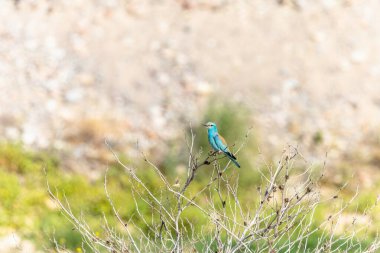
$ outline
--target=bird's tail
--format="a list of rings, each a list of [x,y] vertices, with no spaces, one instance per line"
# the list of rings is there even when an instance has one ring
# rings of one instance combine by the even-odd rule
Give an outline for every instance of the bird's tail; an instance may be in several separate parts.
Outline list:
[[[236,158],[233,154],[229,152],[225,152],[225,153],[232,162],[239,168],[241,167],[239,163],[237,162]]]

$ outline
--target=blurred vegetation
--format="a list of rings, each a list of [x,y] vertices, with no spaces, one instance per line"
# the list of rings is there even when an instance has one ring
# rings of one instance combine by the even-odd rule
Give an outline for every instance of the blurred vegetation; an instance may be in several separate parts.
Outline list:
[[[200,160],[206,158],[211,149],[207,136],[207,130],[202,124],[209,122],[216,122],[219,133],[224,137],[228,144],[231,151],[234,153],[238,152],[236,155],[242,168],[238,169],[231,165],[231,170],[239,170],[235,174],[240,176],[240,185],[243,187],[251,186],[260,182],[260,178],[259,174],[255,169],[255,158],[258,154],[257,143],[257,139],[258,135],[247,120],[248,118],[252,118],[248,109],[241,104],[229,103],[224,103],[210,102],[210,105],[198,125],[193,125],[187,129],[186,134],[187,142],[191,142],[191,130],[195,136],[194,151],[199,154]],[[162,170],[168,174],[176,174],[175,169],[181,166],[186,166],[189,152],[188,147],[181,141],[177,141],[170,144],[173,148],[170,150],[161,166]],[[200,178],[206,178],[210,173],[212,166],[209,166],[210,169],[204,168],[198,172]],[[220,161],[222,166],[226,164],[229,160],[226,158]]]
[[[91,182],[83,175],[61,171],[58,159],[51,153],[41,152],[37,153],[26,150],[19,144],[10,144],[2,143],[0,147],[0,236],[15,231],[25,238],[31,239],[41,248],[51,248],[53,236],[61,244],[72,250],[82,246],[80,236],[66,218],[61,214],[60,210],[47,194],[46,179],[43,168],[46,168],[48,180],[53,192],[56,188],[58,196],[62,199],[67,198],[73,211],[78,214],[82,213],[89,225],[102,236],[103,215],[108,218],[109,226],[120,226],[116,221],[106,197],[104,190],[104,178]],[[236,154],[243,168],[238,169],[231,165],[227,172],[232,177],[239,178],[240,188],[239,192],[241,199],[249,208],[253,208],[257,203],[257,199],[253,197],[257,191],[257,187],[262,179],[253,158],[257,153],[257,133],[252,132],[247,139],[246,134],[249,130],[249,126],[246,120],[246,109],[238,105],[224,105],[212,105],[201,122],[213,121],[217,123],[220,132],[230,144],[232,150],[236,151],[244,143],[244,147]],[[128,176],[121,167],[115,164],[110,165],[108,176],[108,189],[115,205],[124,220],[129,220],[136,211],[131,190],[132,186]],[[181,144],[173,143],[173,147],[159,167],[169,178],[173,182],[185,172],[183,168],[187,165],[188,152],[185,143],[181,140]],[[139,174],[151,190],[160,191],[162,184],[147,162],[142,161],[135,164]],[[207,140],[207,130],[202,126],[193,127],[192,131],[196,134],[194,150],[201,152],[199,157],[205,157],[210,149]],[[365,211],[376,201],[376,193],[371,190],[359,196],[354,209],[349,209],[353,213],[358,210]],[[212,173],[212,165],[204,167],[199,171],[189,191],[194,193],[202,187]],[[188,221],[200,224],[205,222],[198,210],[189,208],[184,214]],[[332,211],[332,206],[322,205],[317,210],[315,217],[326,218]],[[147,220],[152,215],[151,208],[142,201],[137,203],[140,212],[147,216]],[[376,231],[370,231],[366,234],[363,233],[362,244],[368,244],[375,235]],[[145,222],[137,219],[134,224],[148,231]],[[316,235],[309,240],[310,247],[317,244],[317,239]],[[379,217],[371,216],[373,224],[380,225]],[[377,206],[372,212],[380,211]],[[340,197],[348,199],[343,193]],[[316,142],[323,138],[318,136]],[[375,187],[380,190],[380,184]]]
[[[104,180],[100,179],[91,183],[85,176],[71,173],[60,170],[58,160],[50,154],[44,153],[36,153],[24,150],[20,145],[10,144],[0,144],[0,197],[2,201],[0,208],[0,235],[15,231],[25,238],[33,240],[41,247],[51,248],[53,237],[61,244],[71,249],[81,248],[81,237],[73,228],[73,227],[61,213],[59,208],[50,199],[47,193],[46,177],[44,173],[44,167],[47,172],[47,179],[51,187],[56,190],[61,199],[67,198],[73,211],[78,214],[82,212],[86,217],[87,222],[93,227],[101,231],[103,216],[109,217],[110,226],[117,224],[113,218],[112,210],[107,200],[104,190]],[[134,212],[133,205],[126,205],[132,201],[131,193],[127,190],[130,183],[126,174],[117,166],[113,166],[108,175],[109,182],[108,189],[115,203],[121,203],[118,207],[120,212],[125,218]],[[145,178],[153,189],[158,179],[145,172]]]

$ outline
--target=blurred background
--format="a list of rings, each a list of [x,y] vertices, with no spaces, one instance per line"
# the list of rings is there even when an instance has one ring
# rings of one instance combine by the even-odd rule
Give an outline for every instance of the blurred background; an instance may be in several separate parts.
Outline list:
[[[355,209],[364,209],[377,200],[380,189],[380,47],[380,2],[376,0],[249,0],[87,0],[65,1],[5,0],[0,2],[0,246],[6,252],[14,252],[16,245],[21,252],[44,252],[51,247],[53,237],[73,251],[81,252],[81,240],[47,195],[43,167],[47,168],[51,183],[67,195],[74,209],[86,211],[93,226],[100,226],[97,221],[104,213],[111,215],[112,211],[105,200],[102,183],[105,170],[110,166],[111,187],[125,217],[133,214],[133,208],[125,205],[131,197],[126,190],[128,182],[105,144],[105,138],[126,162],[143,169],[142,151],[174,181],[186,171],[186,139],[190,126],[194,131],[198,150],[208,151],[206,131],[200,124],[210,121],[216,122],[229,143],[241,145],[250,128],[249,140],[240,155],[243,194],[256,187],[260,180],[256,169],[277,160],[287,145],[297,146],[309,166],[320,166],[327,162],[322,191],[332,192],[348,181],[347,196],[359,186],[361,192]],[[364,221],[380,224],[380,214],[363,217]],[[156,178],[146,175],[154,186]],[[321,214],[328,213],[328,206]]]

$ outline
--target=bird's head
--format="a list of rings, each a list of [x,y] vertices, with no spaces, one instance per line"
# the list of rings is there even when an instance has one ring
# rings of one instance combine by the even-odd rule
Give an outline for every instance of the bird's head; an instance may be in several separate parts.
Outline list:
[[[216,124],[212,122],[209,122],[205,124],[202,124],[209,129],[216,129]]]

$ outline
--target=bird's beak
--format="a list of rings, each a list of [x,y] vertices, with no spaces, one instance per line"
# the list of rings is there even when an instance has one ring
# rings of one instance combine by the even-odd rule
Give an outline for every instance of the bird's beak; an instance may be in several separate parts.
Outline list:
[[[208,125],[207,124],[203,124],[203,126],[207,127]]]

